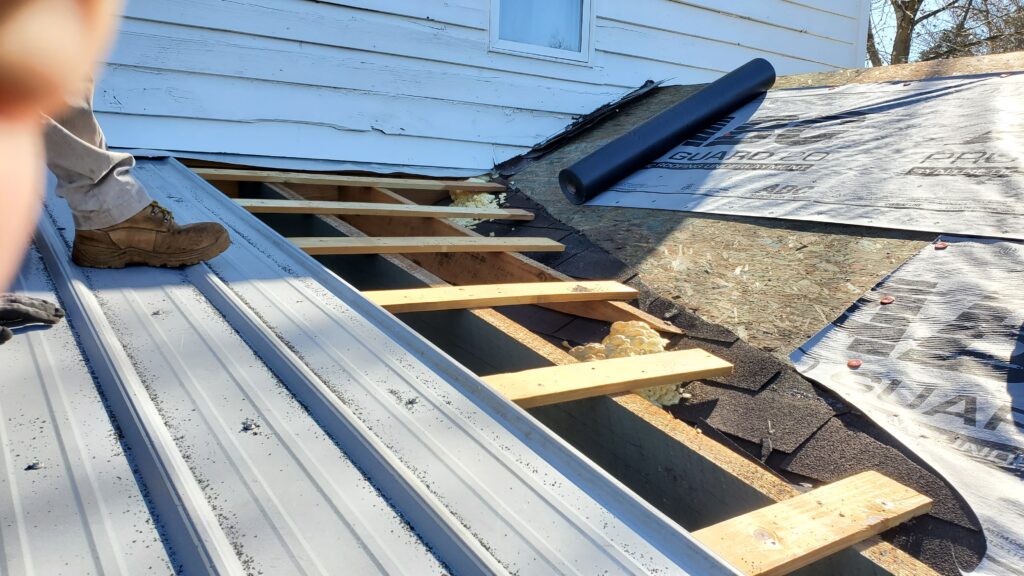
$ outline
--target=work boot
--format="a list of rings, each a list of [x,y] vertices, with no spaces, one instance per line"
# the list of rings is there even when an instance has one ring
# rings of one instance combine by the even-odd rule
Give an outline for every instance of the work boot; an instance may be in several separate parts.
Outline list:
[[[210,222],[198,223],[181,226],[176,224],[170,211],[154,202],[124,222],[97,230],[76,230],[71,259],[80,266],[99,268],[121,268],[131,264],[154,266],[177,267],[195,264],[216,257],[230,246],[230,239],[226,229],[219,224]]]

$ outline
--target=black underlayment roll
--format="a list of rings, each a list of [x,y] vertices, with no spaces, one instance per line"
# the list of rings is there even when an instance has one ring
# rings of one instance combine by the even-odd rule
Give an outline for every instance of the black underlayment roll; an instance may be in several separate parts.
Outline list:
[[[573,204],[582,204],[660,156],[672,148],[768,90],[774,83],[776,76],[773,66],[766,60],[757,57],[708,85],[699,91],[580,160],[559,173],[559,183],[564,194]]]

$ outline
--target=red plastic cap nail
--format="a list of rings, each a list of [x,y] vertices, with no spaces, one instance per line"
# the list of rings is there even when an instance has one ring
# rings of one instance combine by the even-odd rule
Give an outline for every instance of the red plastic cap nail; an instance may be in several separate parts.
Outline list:
[[[880,300],[880,304],[884,305],[888,305],[894,303],[895,301],[896,300],[894,296],[888,295],[883,295]]]
[[[933,245],[935,250],[945,250],[950,245],[946,242],[945,242],[939,241],[941,242],[937,242]]]
[[[857,369],[861,367],[864,363],[859,359],[849,359],[846,366],[850,369]]]

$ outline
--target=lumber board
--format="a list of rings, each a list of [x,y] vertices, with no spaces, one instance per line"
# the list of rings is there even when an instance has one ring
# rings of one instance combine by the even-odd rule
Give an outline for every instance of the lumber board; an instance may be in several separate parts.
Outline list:
[[[525,221],[534,219],[533,214],[526,210],[516,209],[408,205],[365,202],[303,201],[267,199],[236,199],[236,203],[252,213],[309,214],[372,216],[442,218],[463,218],[517,220]]]
[[[571,277],[520,254],[513,253],[493,254],[436,254],[422,253],[408,255],[413,262],[450,283],[460,285],[518,282],[573,281]],[[347,216],[345,221],[371,236],[390,236],[404,234],[481,237],[478,233],[447,221],[434,219],[415,220],[375,217]],[[622,302],[583,302],[579,303],[553,303],[539,305],[574,315],[608,322],[638,320],[644,321],[660,333],[683,334],[682,330],[668,322]],[[339,199],[349,201],[388,202],[398,204],[414,204],[410,201],[389,189],[377,188],[339,189]],[[301,186],[294,186],[290,188],[303,195],[310,192]]]
[[[654,386],[667,385],[730,374],[734,368],[732,364],[701,349],[684,350],[540,368],[518,372],[487,376],[482,379],[524,409],[591,397],[630,391]]]
[[[288,239],[309,254],[314,255],[389,254],[406,254],[430,252],[501,252],[516,251],[539,252],[558,252],[564,250],[564,245],[546,238],[520,238],[414,237],[293,237]]]
[[[195,173],[208,181],[221,181],[226,180],[239,182],[244,181],[305,184],[335,186],[385,186],[392,189],[436,191],[440,190],[451,191],[455,190],[477,192],[504,192],[505,186],[496,183],[472,181],[404,178],[392,178],[376,176],[351,176],[309,173],[209,168],[192,168]]]
[[[475,316],[498,331],[519,342],[551,364],[575,363],[577,361],[560,347],[556,346],[491,308],[468,309],[466,313]],[[378,255],[406,272],[427,286],[451,286],[447,282],[416,264],[403,255],[395,254]],[[365,234],[350,224],[335,216],[317,215],[316,217],[329,226],[348,236],[355,237],[365,237]],[[268,187],[285,198],[297,200],[303,198],[300,194],[285,185],[269,183]]]
[[[391,312],[397,313],[463,309],[513,305],[598,300],[626,300],[636,298],[638,293],[635,289],[613,281],[591,281],[587,282],[544,282],[422,288],[393,290],[364,291],[363,295]]]
[[[694,532],[695,537],[744,574],[766,576],[788,573],[884,531],[931,509],[932,499],[875,471],[866,471],[789,499]]]

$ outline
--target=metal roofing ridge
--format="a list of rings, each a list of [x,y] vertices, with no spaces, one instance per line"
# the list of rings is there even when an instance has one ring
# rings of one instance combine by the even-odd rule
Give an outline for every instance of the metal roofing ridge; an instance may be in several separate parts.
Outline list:
[[[402,501],[413,506],[401,509],[405,516],[428,521],[423,527],[413,523],[423,538],[429,539],[447,564],[477,571],[505,573],[505,569],[480,541],[481,535],[472,531],[472,526],[480,526],[481,518],[455,515],[427,485],[450,481],[462,483],[482,507],[491,508],[491,515],[483,524],[508,523],[507,540],[519,538],[526,541],[530,558],[544,558],[552,571],[573,572],[573,567],[525,522],[511,523],[509,519],[519,517],[485,484],[502,482],[501,478],[480,479],[444,447],[442,442],[422,442],[430,433],[409,419],[375,382],[371,382],[356,363],[345,360],[346,352],[336,347],[336,338],[330,338],[329,349],[310,342],[287,344],[301,349],[307,360],[297,360],[306,378],[297,382],[282,378],[285,384],[313,410],[329,416],[321,424],[338,432],[338,443],[351,443],[344,433],[359,432],[360,436],[354,446],[357,456],[371,458],[367,470],[373,482],[399,488]],[[210,300],[230,304],[221,314],[244,323],[235,325],[236,330],[249,332],[246,327],[271,322],[266,316],[275,314],[290,318],[299,316],[288,303],[293,294],[282,294],[282,287],[276,277],[282,275],[281,269],[266,262],[268,256],[244,243],[236,242],[235,249],[210,266],[233,281],[249,300],[243,302],[239,295],[231,303],[223,299],[232,290],[217,279],[207,279],[204,289],[227,290],[219,296],[204,293]],[[420,479],[410,469],[411,463],[396,457],[394,445],[385,445],[306,364],[316,347],[338,364],[333,371],[347,374],[369,391],[378,408],[387,413],[389,425],[406,429],[413,441],[421,440],[419,448],[442,461],[450,473],[445,480],[435,475]],[[319,301],[319,296],[306,290],[293,295],[301,301],[315,303],[320,318],[336,319],[336,313]],[[609,552],[620,561],[616,565],[622,570],[633,562],[614,547]],[[322,332],[306,323],[296,324],[298,333],[303,337]],[[275,277],[273,286],[267,287],[259,280],[262,265]],[[361,335],[354,334],[344,321],[336,326],[345,333],[349,342],[358,341]],[[374,351],[370,363],[392,363],[379,351]],[[162,186],[147,175],[144,181],[156,195]],[[264,325],[265,335],[271,339],[283,338]],[[473,440],[472,432],[455,422],[464,436]],[[521,472],[518,467],[506,466],[506,471],[518,476]],[[562,515],[573,516],[572,511],[563,508]],[[508,548],[507,541],[491,547]],[[296,279],[286,279],[287,286],[294,285]],[[466,478],[475,478],[475,485],[466,483]],[[236,262],[247,254],[250,260]],[[295,367],[288,368],[295,375]]]
[[[203,264],[179,271],[162,269],[92,270],[84,272],[91,289],[105,308],[108,318],[191,469],[247,571],[325,573],[344,568],[363,574],[441,572],[444,568],[375,489],[252,349],[244,332],[238,333],[190,281],[212,275]],[[70,216],[59,202],[50,205],[48,212],[70,231]],[[253,416],[251,430],[239,425],[244,415]]]
[[[509,432],[598,504],[678,566],[703,574],[729,571],[720,560],[698,543],[691,535],[654,508],[629,491],[620,483],[588,461],[578,452],[552,433],[540,426],[527,414],[481,382],[478,378],[396,319],[371,303],[345,282],[263,224],[257,221],[178,162],[170,160],[152,163],[168,165],[183,174],[196,186],[213,193],[197,198],[216,207],[207,209],[224,217],[234,214],[236,218],[246,218],[249,230],[303,268],[303,272],[401,346],[416,353],[416,357],[427,368],[445,378],[446,382]],[[403,367],[395,366],[398,371],[411,376]]]
[[[245,572],[227,537],[219,525],[213,511],[170,434],[95,296],[88,287],[80,270],[70,264],[66,247],[53,222],[44,214],[36,234],[36,243],[56,286],[70,322],[79,317],[85,320],[74,325],[84,352],[88,355],[94,372],[135,460],[139,474],[147,486],[151,504],[156,511],[173,552],[173,559],[190,573],[228,574],[242,576]]]
[[[38,479],[21,480],[14,462],[3,462],[7,483],[14,498],[9,504],[16,517],[3,524],[18,534],[14,539],[7,535],[0,538],[5,541],[3,559],[8,570],[18,571],[12,564],[23,560],[21,571],[31,573],[59,559],[32,557],[49,550],[31,547],[31,538],[26,532],[27,516],[43,515],[49,520],[55,519],[52,515],[73,510],[81,529],[78,533],[91,549],[73,568],[85,573],[84,562],[106,574],[130,574],[144,563],[149,571],[155,569],[153,562],[162,562],[169,573],[171,568],[162,546],[150,550],[149,539],[160,540],[124,453],[104,452],[118,444],[113,426],[94,387],[93,378],[79,356],[68,353],[67,348],[77,349],[70,327],[62,323],[44,330],[27,329],[13,342],[6,344],[0,353],[26,354],[7,373],[14,380],[23,401],[29,395],[39,395],[38,402],[17,408],[21,420],[34,413],[44,415],[38,425],[32,420],[32,443],[16,444],[18,434],[11,429],[11,420],[0,415],[0,435],[6,442],[0,460],[5,461],[8,450],[28,451],[42,462],[41,473],[30,467],[23,469],[25,474],[48,474],[68,483],[65,490],[51,491],[26,510],[18,496],[18,485]],[[33,247],[25,260],[13,288],[16,293],[57,301],[38,251]],[[45,450],[47,432],[52,432],[55,443],[50,449],[59,453],[59,459],[40,457]],[[139,514],[135,522],[115,523],[114,517]],[[70,546],[70,537],[56,544],[49,537],[45,545]],[[0,410],[14,412],[15,407],[3,404]],[[19,379],[19,368],[32,372]],[[63,353],[55,352],[54,346],[65,346]],[[11,552],[17,546],[22,555]],[[96,459],[108,457],[106,464]],[[134,562],[126,561],[130,553]]]
[[[445,563],[458,571],[486,573],[504,573],[504,569],[469,532],[439,503],[431,497],[426,489],[301,359],[283,342],[215,275],[200,267],[194,267],[187,272],[191,281],[217,308],[234,328],[245,335],[247,342],[267,366],[273,371],[350,458],[359,462],[363,471],[417,530],[423,540],[442,555]]]

